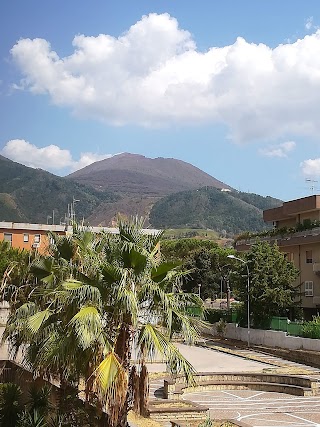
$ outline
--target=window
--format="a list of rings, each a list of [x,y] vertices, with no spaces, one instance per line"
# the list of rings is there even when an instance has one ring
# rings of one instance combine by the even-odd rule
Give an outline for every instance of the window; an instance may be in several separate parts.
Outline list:
[[[34,237],[34,243],[40,243],[40,234],[35,234]]]
[[[25,242],[29,242],[29,234],[24,234],[23,237],[23,241]]]
[[[4,233],[4,241],[8,242],[11,246],[12,244],[12,234],[10,233]]]
[[[294,261],[294,253],[285,253],[284,256],[287,261],[292,262]]]
[[[313,281],[305,281],[305,296],[313,296]]]
[[[310,250],[308,251],[306,251],[306,263],[312,263],[312,251]]]

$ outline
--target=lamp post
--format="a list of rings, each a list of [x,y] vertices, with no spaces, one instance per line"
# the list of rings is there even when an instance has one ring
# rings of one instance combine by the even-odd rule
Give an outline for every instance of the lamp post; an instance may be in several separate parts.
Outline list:
[[[227,305],[228,311],[230,308],[230,291],[229,280],[228,278],[230,273],[230,269],[229,271],[225,271],[223,270],[230,266],[230,264],[227,264],[220,267],[219,266],[219,270],[221,274],[220,281],[220,298],[222,301],[223,291],[223,283],[226,283],[226,289],[227,301]]]
[[[247,328],[248,333],[247,342],[248,347],[250,347],[250,285],[249,268],[247,262],[242,259],[237,257],[233,255],[227,255],[227,258],[234,259],[239,261],[246,265],[247,271],[247,325],[248,323]]]
[[[75,207],[75,203],[80,202],[80,200],[79,199],[75,199],[74,195],[73,198],[71,206],[70,204],[71,211],[70,215],[72,223],[74,223],[76,218]]]
[[[199,298],[201,298],[201,284],[198,284],[198,290],[199,288],[198,293]]]

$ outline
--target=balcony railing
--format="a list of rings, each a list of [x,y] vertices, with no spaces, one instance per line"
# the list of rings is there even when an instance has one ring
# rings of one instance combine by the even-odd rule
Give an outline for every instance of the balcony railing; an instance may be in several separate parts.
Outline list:
[[[295,238],[311,236],[320,236],[320,227],[316,227],[316,228],[299,231],[291,233],[283,233],[279,232],[279,234],[275,234],[264,236],[256,236],[242,239],[238,240],[235,242],[235,246],[248,245],[252,245],[260,241],[263,241],[274,242],[278,240],[290,240],[291,238]]]

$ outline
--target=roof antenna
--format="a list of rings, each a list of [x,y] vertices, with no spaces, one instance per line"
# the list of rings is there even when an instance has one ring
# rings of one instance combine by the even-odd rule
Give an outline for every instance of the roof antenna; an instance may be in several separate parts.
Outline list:
[[[304,180],[309,183],[310,183],[310,187],[309,188],[311,192],[312,196],[313,195],[316,188],[315,185],[315,183],[318,183],[318,181],[313,179],[307,178]]]

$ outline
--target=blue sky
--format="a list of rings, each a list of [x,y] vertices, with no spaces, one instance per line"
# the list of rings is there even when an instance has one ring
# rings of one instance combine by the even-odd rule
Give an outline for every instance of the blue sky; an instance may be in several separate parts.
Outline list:
[[[308,195],[320,188],[320,29],[320,9],[318,0],[259,0],[219,1],[205,0],[198,2],[177,0],[139,1],[62,1],[17,0],[0,4],[0,154],[26,165],[46,169],[56,174],[64,175],[93,161],[121,152],[137,153],[150,157],[172,157],[189,162],[236,189],[288,200]]]

